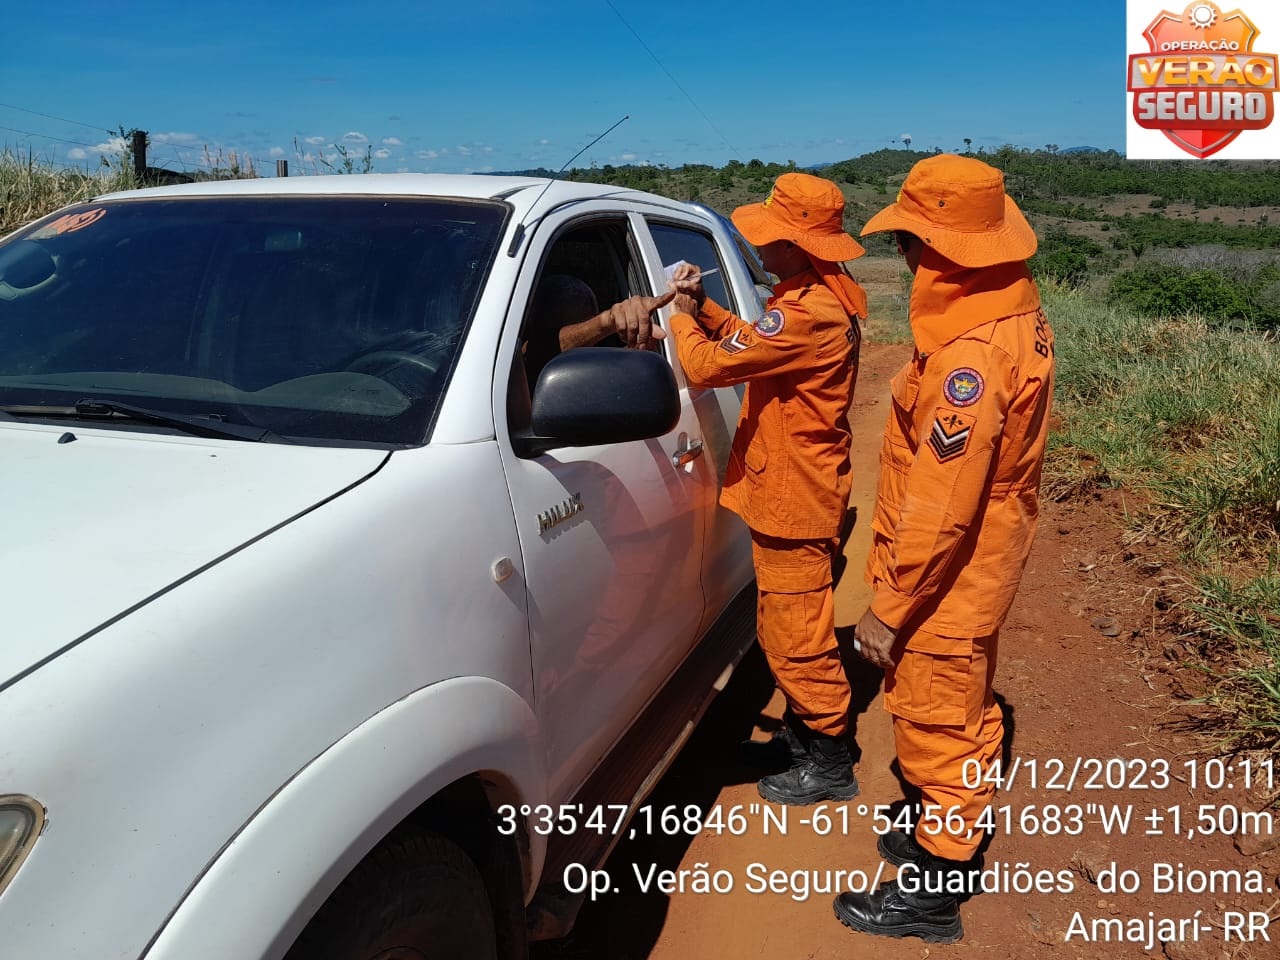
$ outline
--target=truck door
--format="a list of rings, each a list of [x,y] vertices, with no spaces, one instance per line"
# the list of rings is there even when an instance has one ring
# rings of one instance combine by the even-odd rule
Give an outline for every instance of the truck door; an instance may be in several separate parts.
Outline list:
[[[748,528],[738,516],[718,505],[718,495],[724,480],[744,389],[742,385],[716,389],[683,389],[686,400],[693,408],[706,455],[697,466],[713,493],[704,516],[706,527],[702,573],[706,605],[706,628],[753,576]],[[754,321],[762,311],[748,268],[734,249],[722,247],[708,227],[689,221],[680,221],[668,214],[648,216],[647,228],[655,247],[658,261],[665,266],[683,260],[697,265],[705,272],[716,268],[718,272],[704,278],[703,287],[709,297],[745,319]],[[683,386],[683,371],[677,371]],[[740,298],[735,290],[744,292]]]
[[[574,214],[545,216],[532,236],[504,330],[498,370],[511,370],[506,409],[495,410],[495,423],[512,497],[527,581],[535,703],[547,752],[550,798],[563,798],[576,788],[692,648],[702,621],[704,604],[700,578],[707,495],[705,486],[676,463],[698,432],[697,417],[685,396],[679,423],[669,434],[655,439],[582,448],[563,448],[526,459],[514,455],[509,432],[527,423],[528,382],[522,358],[538,335],[531,305],[540,284],[565,275],[589,285],[601,310],[630,295],[655,292],[639,255],[631,222],[615,202],[593,216],[590,203],[575,205]]]

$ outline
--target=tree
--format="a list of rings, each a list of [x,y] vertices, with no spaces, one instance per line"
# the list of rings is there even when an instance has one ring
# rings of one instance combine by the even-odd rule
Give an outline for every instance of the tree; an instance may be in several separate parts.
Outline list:
[[[971,150],[971,138],[966,137],[962,139],[965,145],[965,151],[967,155]]]

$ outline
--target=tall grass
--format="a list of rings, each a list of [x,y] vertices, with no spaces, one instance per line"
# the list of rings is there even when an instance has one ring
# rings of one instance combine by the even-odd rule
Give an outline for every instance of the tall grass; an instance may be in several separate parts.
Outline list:
[[[1219,329],[1194,316],[1150,320],[1076,291],[1046,288],[1046,309],[1055,328],[1058,380],[1055,404],[1063,425],[1052,437],[1046,472],[1046,493],[1060,498],[1089,483],[1119,483],[1146,491],[1151,508],[1135,522],[1178,543],[1197,580],[1199,593],[1188,605],[1198,616],[1197,628],[1230,651],[1230,656],[1204,668],[1212,680],[1204,701],[1216,709],[1223,744],[1233,749],[1280,746],[1280,439],[1280,344],[1255,332]]]
[[[105,168],[99,173],[56,168],[39,159],[30,151],[14,150],[0,147],[0,236],[67,204],[80,201],[114,190],[128,189],[135,186],[131,171],[117,167]]]

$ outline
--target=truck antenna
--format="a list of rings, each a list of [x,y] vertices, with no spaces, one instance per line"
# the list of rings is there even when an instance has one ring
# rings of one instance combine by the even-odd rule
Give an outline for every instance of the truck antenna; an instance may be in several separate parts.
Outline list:
[[[550,178],[528,209],[532,210],[542,198],[550,187],[569,166],[575,160],[585,152],[605,137],[629,118],[629,114],[624,116],[582,148],[565,162],[559,170]],[[523,218],[517,226],[507,253],[508,256],[514,256],[522,241],[525,230],[525,225]]]

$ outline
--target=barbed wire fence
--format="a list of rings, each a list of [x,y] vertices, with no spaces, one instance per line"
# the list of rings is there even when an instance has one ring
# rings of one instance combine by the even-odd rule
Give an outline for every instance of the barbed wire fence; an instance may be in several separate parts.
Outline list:
[[[261,159],[244,151],[226,150],[221,146],[182,144],[164,140],[154,141],[147,130],[111,127],[52,114],[1,101],[0,108],[107,135],[97,142],[28,129],[26,125],[0,124],[0,132],[18,135],[17,148],[26,150],[29,160],[45,145],[64,145],[80,152],[82,156],[58,157],[55,147],[41,163],[58,169],[91,174],[93,165],[129,169],[139,183],[172,183],[214,178],[253,178],[261,175],[260,171],[272,169],[277,177],[290,176],[289,161],[283,158]],[[304,172],[306,157],[299,151],[298,161]],[[15,155],[6,143],[0,152]]]

